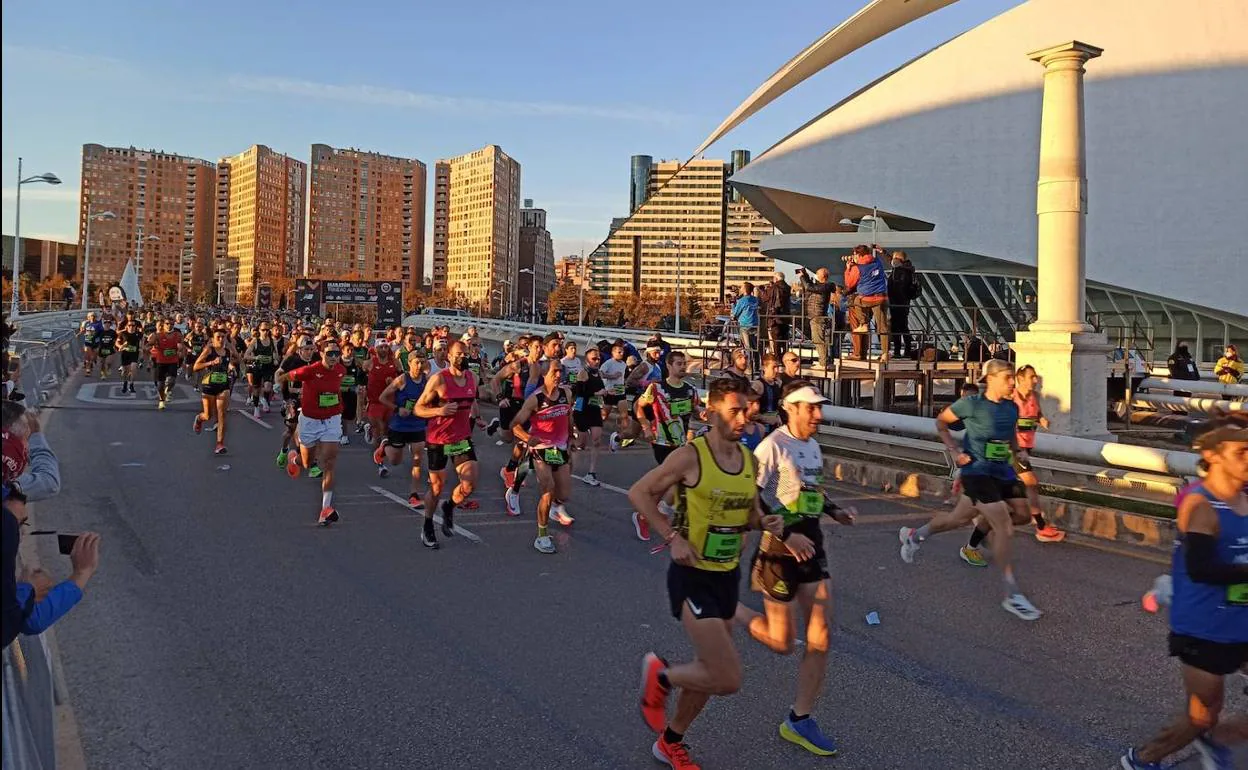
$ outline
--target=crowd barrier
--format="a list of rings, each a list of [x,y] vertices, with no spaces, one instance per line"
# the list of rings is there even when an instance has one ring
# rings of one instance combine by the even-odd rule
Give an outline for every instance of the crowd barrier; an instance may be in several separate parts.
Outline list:
[[[22,636],[3,650],[3,729],[2,770],[53,770],[56,766],[55,708],[59,701],[52,666],[52,657],[45,637],[40,636]]]

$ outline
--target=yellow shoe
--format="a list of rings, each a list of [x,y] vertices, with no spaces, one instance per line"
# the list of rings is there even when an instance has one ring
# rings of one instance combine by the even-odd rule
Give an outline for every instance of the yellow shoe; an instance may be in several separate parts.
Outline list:
[[[971,547],[968,545],[961,548],[959,554],[962,560],[971,566],[978,567],[988,567],[987,561],[983,557],[979,549]]]

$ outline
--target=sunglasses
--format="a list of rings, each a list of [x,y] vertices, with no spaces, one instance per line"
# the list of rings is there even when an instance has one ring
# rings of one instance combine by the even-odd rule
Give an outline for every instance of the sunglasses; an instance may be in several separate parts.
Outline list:
[[[341,357],[341,350],[325,350],[324,353],[327,357]]]

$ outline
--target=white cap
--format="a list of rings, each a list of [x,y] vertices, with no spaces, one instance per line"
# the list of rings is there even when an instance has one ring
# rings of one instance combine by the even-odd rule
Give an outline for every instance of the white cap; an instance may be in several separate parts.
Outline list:
[[[822,405],[831,403],[829,399],[820,394],[814,387],[809,385],[800,388],[791,393],[783,399],[784,403],[806,403]]]

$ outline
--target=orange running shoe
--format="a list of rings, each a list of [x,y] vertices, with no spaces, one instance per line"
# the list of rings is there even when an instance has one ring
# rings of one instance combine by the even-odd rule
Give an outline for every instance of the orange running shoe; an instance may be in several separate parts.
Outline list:
[[[385,462],[385,457],[384,444],[378,446],[373,455],[373,461],[376,466],[384,466]]]
[[[1065,532],[1056,528],[1051,523],[1042,528],[1037,528],[1035,534],[1037,540],[1041,542],[1050,543],[1060,542],[1064,540],[1066,536]]]
[[[339,516],[335,509],[331,507],[326,507],[319,512],[318,525],[323,527],[327,527],[331,524],[336,522],[339,520]]]
[[[701,770],[700,766],[693,761],[689,753],[688,746],[682,742],[673,744],[668,743],[661,734],[652,747],[652,753],[657,760],[677,770]]]
[[[504,483],[505,489],[509,489],[513,487],[515,483],[516,471],[505,467],[500,470],[500,475]]]
[[[640,705],[642,717],[648,727],[654,732],[660,733],[666,725],[666,704],[669,691],[659,682],[659,674],[667,668],[667,662],[652,652],[643,655]]]
[[[289,476],[293,479],[298,478],[301,474],[299,459],[299,450],[293,449],[288,452],[287,459],[286,470]]]

